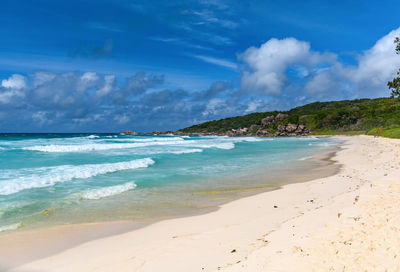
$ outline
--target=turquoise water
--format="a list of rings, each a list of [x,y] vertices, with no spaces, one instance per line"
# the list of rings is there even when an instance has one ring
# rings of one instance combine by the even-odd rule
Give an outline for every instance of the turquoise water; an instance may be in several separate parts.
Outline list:
[[[26,228],[30,226],[123,219],[142,219],[148,216],[176,214],[186,209],[196,208],[200,200],[221,190],[228,190],[270,185],[273,180],[260,179],[256,182],[242,178],[261,169],[266,173],[286,168],[292,162],[299,162],[318,153],[322,149],[333,144],[331,139],[303,138],[264,138],[248,137],[244,138],[200,136],[128,136],[113,134],[81,134],[77,135],[67,134],[0,134],[0,231]]]

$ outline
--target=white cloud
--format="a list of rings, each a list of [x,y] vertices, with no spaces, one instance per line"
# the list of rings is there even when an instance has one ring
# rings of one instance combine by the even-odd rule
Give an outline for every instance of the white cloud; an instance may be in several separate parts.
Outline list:
[[[226,60],[212,57],[208,56],[198,55],[194,55],[194,57],[203,61],[209,63],[220,66],[236,70],[237,68],[237,67],[236,63]]]
[[[400,36],[400,28],[397,29],[390,32],[390,33],[378,40],[372,48],[364,52],[358,59],[358,66],[351,70],[350,74],[353,82],[359,86],[357,87],[364,88],[366,92],[367,90],[369,95],[373,95],[373,92],[382,89],[386,91],[386,83],[394,77],[396,72],[400,66],[400,56],[395,55],[395,49],[394,38]]]
[[[41,72],[36,72],[34,75],[34,87],[37,87],[52,80],[56,77],[56,74],[49,72],[39,71]]]
[[[13,74],[12,76],[7,79],[2,80],[1,85],[2,87],[10,89],[14,89],[18,90],[22,89],[26,87],[26,84],[25,77],[21,75],[17,74]]]
[[[386,86],[387,81],[391,80],[400,66],[400,57],[395,54],[393,41],[396,36],[400,36],[400,28],[394,30],[377,41],[375,45],[358,56],[356,65],[348,65],[338,61],[335,54],[312,51],[309,43],[291,38],[281,40],[271,39],[258,48],[252,47],[246,50],[239,58],[244,64],[241,80],[241,89],[243,93],[251,93],[261,95],[273,95],[282,99],[288,99],[306,102],[330,99],[345,99],[369,97],[389,96],[389,91]],[[295,71],[295,75],[288,75],[288,71]],[[303,79],[301,83],[296,82],[299,78]]]
[[[317,74],[306,84],[304,91],[309,94],[322,93],[335,93],[337,97],[346,98],[358,98],[388,96],[389,92],[386,86],[387,82],[395,76],[397,70],[400,66],[400,57],[395,54],[395,46],[393,42],[396,36],[400,36],[400,27],[386,35],[377,41],[373,47],[359,55],[357,59],[358,63],[353,66],[344,64],[337,62],[333,65]]]
[[[1,81],[0,90],[0,103],[7,104],[12,102],[14,98],[20,98],[25,96],[24,90],[27,86],[26,84],[26,80],[24,76],[16,74],[13,74],[12,76],[7,79],[5,79]]]
[[[130,120],[130,118],[125,114],[121,114],[123,115],[118,115],[114,116],[114,121],[115,121],[119,124],[123,125],[129,122]]]
[[[115,86],[115,76],[113,75],[108,75],[104,76],[104,85],[99,89],[95,92],[95,94],[97,97],[101,97],[107,95]]]
[[[84,91],[97,85],[99,80],[99,76],[94,72],[86,72],[80,77],[80,81],[77,86],[77,91]]]
[[[49,124],[53,122],[52,120],[48,119],[47,114],[47,112],[43,111],[39,111],[32,114],[32,119],[36,122],[37,122],[39,126],[41,126],[45,124]]]
[[[215,99],[211,99],[207,104],[205,109],[202,113],[203,116],[210,116],[217,115],[226,110],[226,107],[225,100],[224,100],[217,98],[213,98]]]
[[[248,103],[247,108],[244,112],[247,113],[249,113],[257,111],[259,108],[259,107],[263,105],[262,101],[258,100],[253,100]]]
[[[300,41],[294,38],[288,38],[280,40],[273,38],[265,43],[259,48],[251,47],[238,57],[243,61],[245,65],[241,80],[241,89],[248,90],[267,95],[279,95],[288,80],[286,71],[289,67],[300,66],[303,75],[308,74],[308,69],[327,63],[332,63],[336,58],[335,54],[314,52],[310,50],[310,45],[308,42]]]
[[[261,111],[285,109],[315,101],[385,96],[390,95],[385,83],[392,78],[400,66],[400,56],[395,54],[393,40],[395,36],[400,36],[400,28],[377,40],[375,45],[358,56],[354,65],[345,64],[337,59],[335,54],[312,51],[309,43],[291,38],[281,40],[272,39],[259,47],[251,47],[240,55],[241,81],[241,89],[234,89],[234,83],[218,81],[202,91],[193,91],[164,89],[164,76],[140,72],[128,78],[117,87],[115,75],[101,76],[95,72],[79,73],[61,73],[39,72],[33,74],[27,79],[21,75],[13,75],[9,78],[0,81],[0,126],[18,130],[25,129],[28,122],[31,129],[46,125],[48,129],[56,131],[103,130],[119,130],[125,128],[126,124],[135,123],[135,127],[143,131],[153,129],[178,129],[198,122]],[[224,63],[219,59],[201,56],[201,60],[232,68],[237,65],[230,62]]]
[[[3,91],[2,93],[0,89],[0,103],[6,104],[10,103],[14,96],[20,96],[20,92],[14,90],[8,91]]]

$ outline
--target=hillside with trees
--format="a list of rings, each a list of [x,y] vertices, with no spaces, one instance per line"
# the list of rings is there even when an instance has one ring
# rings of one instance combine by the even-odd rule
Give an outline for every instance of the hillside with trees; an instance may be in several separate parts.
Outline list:
[[[207,133],[225,135],[236,134],[234,135],[275,136],[292,136],[290,132],[286,135],[279,135],[279,128],[286,127],[290,124],[297,129],[301,124],[305,127],[302,134],[320,135],[325,134],[329,135],[334,134],[369,134],[396,137],[400,137],[400,103],[397,99],[389,98],[379,98],[377,99],[367,99],[349,100],[326,102],[317,102],[294,108],[288,111],[259,112],[242,116],[234,117],[211,121],[185,128],[179,131],[183,133]],[[267,117],[276,117],[280,112],[285,118],[280,118],[267,123]],[[266,133],[258,133],[262,131]]]
[[[259,112],[241,116],[228,118],[206,122],[179,130],[180,133],[197,133],[236,136],[285,136],[308,135],[357,134],[366,134],[396,138],[400,138],[400,68],[395,78],[387,83],[387,85],[391,91],[391,98],[363,99],[325,102],[317,102],[294,108],[288,111]],[[398,36],[394,41],[396,54],[400,54],[400,39]]]

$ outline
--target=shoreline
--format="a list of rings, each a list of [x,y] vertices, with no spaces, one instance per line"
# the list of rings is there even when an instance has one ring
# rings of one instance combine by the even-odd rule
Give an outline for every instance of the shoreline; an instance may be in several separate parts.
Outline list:
[[[386,169],[378,169],[382,165],[387,166],[397,154],[394,147],[400,146],[395,140],[362,136],[336,137],[344,140],[344,148],[337,152],[334,158],[342,166],[339,172],[331,176],[302,183],[294,183],[285,185],[280,189],[238,199],[223,205],[216,211],[205,214],[161,221],[137,230],[95,240],[82,244],[54,255],[25,264],[11,271],[29,271],[33,270],[48,271],[108,271],[112,270],[125,271],[159,271],[166,267],[171,271],[295,271],[314,271],[309,267],[320,269],[326,265],[320,257],[322,253],[330,252],[330,244],[326,237],[337,238],[331,229],[336,226],[345,227],[362,222],[346,215],[359,209],[360,205],[377,195],[375,183],[381,183],[388,178],[400,177],[400,173],[397,160],[390,164],[391,173]],[[316,233],[324,239],[315,240]],[[313,250],[322,247],[323,251]],[[361,262],[357,268],[363,267]],[[334,259],[331,265],[335,265]]]
[[[338,166],[335,165],[332,158],[340,148],[337,143],[331,147],[323,149],[309,157],[302,158],[292,164],[288,167],[289,173],[284,176],[278,175],[274,173],[275,178],[270,178],[267,180],[274,180],[274,184],[259,186],[253,184],[254,180],[265,179],[265,174],[272,174],[260,168],[259,171],[243,174],[237,177],[245,183],[248,182],[254,186],[246,188],[235,188],[231,190],[211,191],[197,192],[197,194],[213,196],[214,197],[206,197],[199,201],[199,208],[186,211],[178,214],[168,215],[161,217],[150,217],[144,220],[134,221],[126,219],[107,221],[88,222],[45,226],[0,233],[0,269],[7,269],[46,257],[47,257],[91,241],[125,233],[143,228],[164,221],[195,216],[199,216],[218,211],[223,205],[248,197],[280,189],[288,184],[307,182],[314,179],[332,175],[338,172]],[[298,173],[300,167],[305,165],[310,171],[306,173]],[[39,248],[40,250],[30,250],[33,248]]]
[[[11,187],[2,187],[5,195],[1,197],[2,205],[1,215],[3,220],[0,226],[0,234],[59,225],[125,220],[146,221],[150,218],[165,219],[189,214],[187,209],[201,209],[219,205],[226,201],[214,201],[215,198],[227,198],[231,200],[239,197],[232,196],[234,189],[242,188],[260,191],[265,191],[287,182],[285,178],[290,171],[293,164],[301,176],[310,171],[299,171],[298,165],[308,169],[308,160],[303,161],[304,157],[324,152],[329,148],[330,140],[312,137],[301,139],[267,139],[272,144],[254,143],[265,141],[261,139],[228,139],[228,137],[201,137],[188,142],[175,142],[191,139],[182,138],[162,139],[162,141],[171,142],[174,148],[151,151],[147,156],[155,163],[134,171],[114,171],[119,164],[106,164],[134,159],[141,159],[147,151],[140,149],[136,152],[122,150],[133,146],[129,142],[148,141],[139,139],[117,140],[105,138],[96,140],[97,136],[91,135],[87,137],[63,141],[63,145],[46,145],[46,141],[30,148],[33,153],[28,165],[29,174],[19,170],[11,171],[21,177],[29,176],[29,181],[24,187],[25,192],[13,194],[13,190],[21,191],[21,181],[15,180]],[[75,169],[63,169],[62,165],[70,163],[76,149],[70,146],[75,144],[81,149],[81,139],[96,145],[92,147],[96,149],[112,148],[113,146],[96,146],[97,143],[120,141],[125,143],[114,146],[118,152],[101,151],[90,157],[87,152],[82,153],[82,162],[73,163]],[[92,174],[89,169],[104,166],[114,174],[98,176],[97,170]],[[81,179],[70,181],[76,172],[91,176],[87,183]],[[10,152],[10,157],[15,155],[14,164],[18,165],[20,161],[25,159],[23,153]],[[111,185],[124,183],[123,192],[115,191]],[[202,152],[183,146],[200,144]],[[40,165],[51,166],[50,172],[40,172]],[[283,152],[269,151],[282,144]],[[101,192],[98,199],[91,199],[90,194]],[[136,162],[131,161],[126,167],[136,168]],[[22,141],[21,148],[29,147],[29,142]],[[53,152],[60,152],[57,158],[53,163]],[[133,181],[135,189],[128,189],[125,185],[132,185]],[[222,192],[214,197],[210,191]],[[49,162],[39,163],[43,156]],[[120,157],[118,153],[120,149],[126,156]],[[59,177],[64,178],[69,182],[58,181]],[[173,151],[176,143],[180,152]],[[42,184],[45,179],[49,184]]]

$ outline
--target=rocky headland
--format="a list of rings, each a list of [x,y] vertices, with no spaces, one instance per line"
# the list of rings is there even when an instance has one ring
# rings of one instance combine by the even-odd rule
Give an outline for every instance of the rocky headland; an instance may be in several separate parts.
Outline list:
[[[211,135],[224,136],[237,137],[246,136],[269,137],[299,136],[305,136],[309,134],[310,130],[303,124],[292,123],[282,124],[289,116],[283,113],[279,113],[275,115],[269,115],[261,120],[261,125],[255,124],[250,125],[249,127],[245,127],[237,129],[232,129],[225,132],[219,133],[214,132],[202,131],[188,133],[180,131],[153,131],[150,133],[138,133],[129,130],[122,133],[122,134],[127,135],[135,135],[139,134],[144,135]],[[277,125],[275,124],[280,123]]]
[[[270,115],[266,117],[261,120],[261,125],[253,124],[249,127],[242,128],[238,129],[233,129],[223,134],[229,136],[252,136],[267,137],[290,136],[303,136],[307,135],[310,131],[303,124],[299,124],[289,123],[285,125],[278,125],[276,129],[269,125],[274,123],[281,122],[288,118],[288,114],[278,113],[276,116]]]

